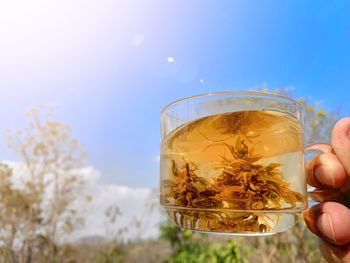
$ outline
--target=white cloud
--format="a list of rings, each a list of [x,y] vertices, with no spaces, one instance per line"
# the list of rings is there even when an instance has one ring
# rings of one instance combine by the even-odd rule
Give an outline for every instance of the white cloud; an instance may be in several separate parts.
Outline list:
[[[105,225],[106,219],[103,212],[110,206],[118,206],[123,214],[117,219],[117,225],[115,229],[119,228],[129,227],[129,230],[126,234],[125,238],[131,238],[136,237],[137,232],[132,225],[131,225],[134,219],[141,220],[142,234],[137,237],[142,238],[156,237],[158,234],[158,224],[164,219],[158,208],[151,210],[146,206],[152,204],[157,204],[158,200],[153,199],[156,197],[152,194],[152,189],[148,188],[138,188],[114,184],[105,184],[100,182],[101,176],[99,172],[92,167],[86,167],[80,171],[87,183],[86,193],[92,195],[92,202],[86,206],[87,217],[86,224],[87,228],[81,231],[83,235],[106,235],[106,230]]]

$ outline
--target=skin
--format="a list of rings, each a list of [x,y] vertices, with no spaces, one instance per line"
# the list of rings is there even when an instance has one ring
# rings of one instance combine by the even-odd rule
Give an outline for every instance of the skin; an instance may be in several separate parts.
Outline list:
[[[319,192],[312,197],[321,203],[317,205],[309,208],[304,212],[304,219],[309,229],[320,238],[320,243],[319,248],[324,257],[330,262],[350,262],[350,164],[350,117],[339,120],[335,125],[332,132],[332,146],[324,144],[317,144],[310,147],[321,150],[323,153],[309,160],[306,166],[308,183],[320,190]]]

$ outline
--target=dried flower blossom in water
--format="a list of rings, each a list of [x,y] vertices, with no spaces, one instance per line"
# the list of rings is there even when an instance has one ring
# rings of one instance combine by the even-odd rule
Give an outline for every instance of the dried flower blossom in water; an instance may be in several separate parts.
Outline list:
[[[169,177],[162,181],[162,203],[167,209],[170,216],[179,226],[196,230],[212,232],[237,233],[270,233],[279,221],[279,211],[293,210],[305,206],[306,196],[292,189],[282,173],[283,167],[282,162],[268,162],[263,147],[260,142],[263,136],[268,139],[273,138],[270,134],[264,135],[262,131],[276,122],[275,116],[268,116],[255,112],[244,112],[241,116],[234,113],[212,116],[189,124],[189,130],[183,128],[178,132],[182,140],[177,140],[176,133],[166,142],[166,146],[172,149],[180,149],[181,155],[175,155],[169,162]],[[267,122],[250,124],[258,113],[258,120],[268,119]],[[284,151],[287,149],[293,152],[296,145],[291,144],[290,148],[280,148]],[[279,150],[276,148],[270,148],[268,154],[274,154]],[[183,151],[191,141],[193,150]],[[258,127],[259,133],[258,137],[251,127]],[[291,141],[289,133],[282,139]],[[226,128],[220,129],[220,120]],[[276,211],[272,216],[266,211]],[[277,125],[282,125],[280,118]],[[234,134],[228,138],[228,133]],[[230,120],[237,124],[230,124]],[[221,134],[224,139],[220,140]]]

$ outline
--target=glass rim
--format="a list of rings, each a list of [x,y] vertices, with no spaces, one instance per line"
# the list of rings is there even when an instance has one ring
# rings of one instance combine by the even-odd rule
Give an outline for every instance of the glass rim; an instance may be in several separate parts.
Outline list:
[[[247,91],[241,90],[243,91],[229,91],[211,92],[203,93],[195,95],[188,96],[180,99],[175,100],[169,103],[165,106],[163,108],[161,111],[161,115],[163,115],[167,110],[176,105],[185,101],[189,101],[194,99],[207,97],[225,95],[259,95],[264,96],[267,98],[283,99],[289,102],[296,104],[300,111],[304,108],[303,107],[301,103],[295,99],[282,95],[274,93],[272,93],[261,91],[253,91],[245,90]]]

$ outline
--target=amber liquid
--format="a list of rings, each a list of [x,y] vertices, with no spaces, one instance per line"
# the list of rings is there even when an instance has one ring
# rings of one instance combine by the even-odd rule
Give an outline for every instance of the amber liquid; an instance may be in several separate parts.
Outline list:
[[[307,206],[304,172],[304,152],[302,127],[299,121],[292,116],[276,111],[245,111],[231,112],[208,116],[182,125],[169,134],[162,140],[161,149],[161,202],[170,217],[178,226],[200,231],[247,235],[264,234],[270,234],[283,231],[295,224],[301,211]]]

